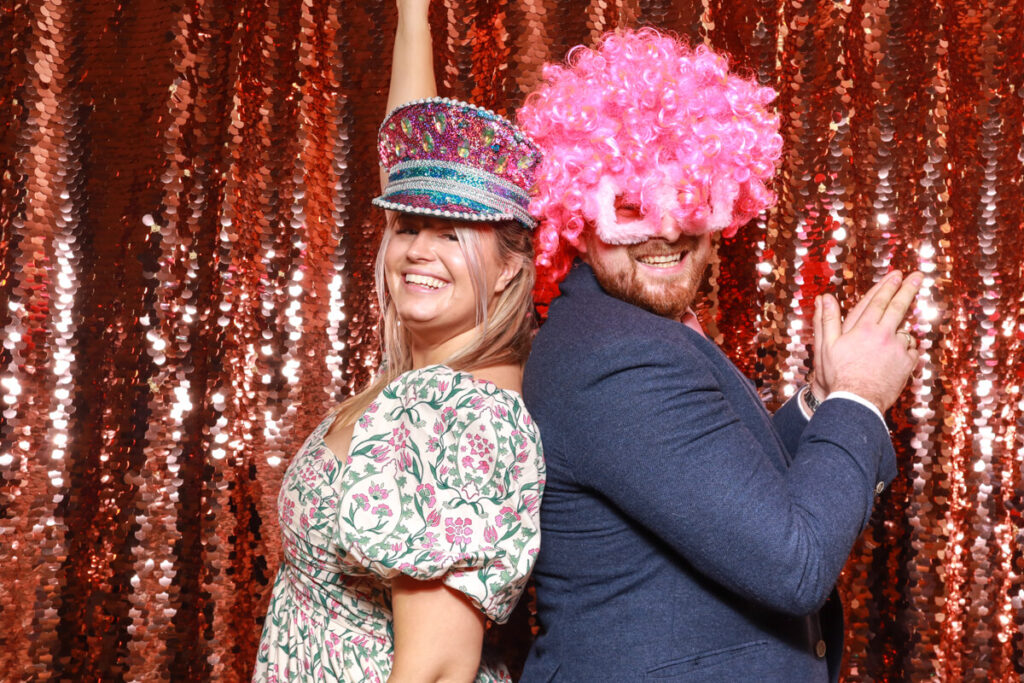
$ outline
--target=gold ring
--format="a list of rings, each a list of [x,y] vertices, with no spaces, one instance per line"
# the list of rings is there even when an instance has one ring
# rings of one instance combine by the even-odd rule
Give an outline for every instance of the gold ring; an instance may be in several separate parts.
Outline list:
[[[905,338],[905,345],[908,350],[913,349],[916,345],[916,340],[912,334],[906,331],[899,331],[898,334]]]

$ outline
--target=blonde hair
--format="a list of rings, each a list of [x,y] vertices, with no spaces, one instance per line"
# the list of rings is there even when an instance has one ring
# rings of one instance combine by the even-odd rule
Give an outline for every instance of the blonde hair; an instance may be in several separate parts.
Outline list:
[[[466,260],[476,296],[476,322],[481,331],[473,341],[445,360],[444,364],[455,370],[470,370],[505,363],[524,364],[537,325],[531,300],[535,277],[531,232],[513,220],[493,223],[473,224],[454,222],[455,231]],[[385,386],[402,374],[412,369],[411,343],[405,328],[400,322],[385,281],[384,255],[395,228],[402,215],[389,212],[386,227],[375,261],[375,282],[381,314],[380,335],[383,357],[383,363],[378,374],[370,383],[341,403],[331,429],[354,424]],[[505,264],[518,260],[522,267],[500,294],[492,310],[488,310],[488,296],[483,260],[483,246],[479,230],[484,227],[492,227],[495,238],[498,264]]]

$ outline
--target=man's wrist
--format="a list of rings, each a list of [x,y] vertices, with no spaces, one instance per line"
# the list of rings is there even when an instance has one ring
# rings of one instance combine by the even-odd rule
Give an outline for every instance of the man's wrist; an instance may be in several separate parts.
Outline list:
[[[819,400],[814,393],[811,385],[805,385],[798,393],[798,401],[805,418],[809,420],[815,412],[825,400],[829,400],[835,398],[843,398],[851,400],[864,406],[871,410],[885,425],[885,419],[883,414],[877,405],[871,401],[853,392],[841,390],[830,392],[824,400]]]
[[[812,414],[816,411],[821,404],[821,402],[815,394],[811,385],[806,385],[803,393],[803,397],[807,407]]]
[[[842,398],[856,402],[871,410],[885,425],[885,418],[880,408],[872,401],[853,392],[843,390],[831,391],[826,400],[837,398]]]
[[[814,412],[807,398],[811,394],[809,385],[804,385],[797,393],[795,397],[796,401],[801,413],[805,419],[809,421],[812,417]]]

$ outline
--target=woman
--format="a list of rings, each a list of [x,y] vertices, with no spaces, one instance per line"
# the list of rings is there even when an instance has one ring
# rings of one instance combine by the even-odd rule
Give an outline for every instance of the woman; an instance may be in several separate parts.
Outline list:
[[[384,193],[373,202],[389,210],[375,269],[386,361],[377,379],[346,401],[313,431],[290,464],[278,499],[284,551],[260,645],[254,680],[429,681],[511,680],[503,667],[480,662],[486,618],[504,622],[521,594],[539,546],[538,512],[544,472],[539,435],[519,396],[521,373],[533,331],[531,291],[534,279],[527,192],[540,154],[509,121],[472,105],[430,97],[392,108],[396,103],[434,94],[425,1],[412,17],[402,2],[388,114],[381,128],[379,151],[387,177]]]

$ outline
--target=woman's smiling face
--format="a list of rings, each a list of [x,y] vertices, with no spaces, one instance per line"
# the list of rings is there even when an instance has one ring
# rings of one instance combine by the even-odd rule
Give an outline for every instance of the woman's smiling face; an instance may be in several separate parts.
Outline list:
[[[473,268],[456,231],[456,224],[452,221],[433,217],[402,214],[392,226],[384,256],[385,281],[399,319],[416,341],[435,347],[472,330],[478,325],[478,287],[484,287],[488,304],[508,284],[498,259],[496,239],[492,228],[484,225],[467,228],[475,233],[483,282],[474,282]]]

